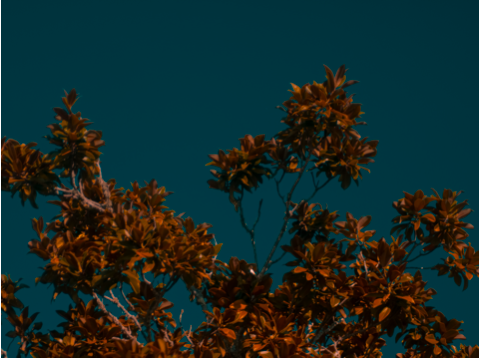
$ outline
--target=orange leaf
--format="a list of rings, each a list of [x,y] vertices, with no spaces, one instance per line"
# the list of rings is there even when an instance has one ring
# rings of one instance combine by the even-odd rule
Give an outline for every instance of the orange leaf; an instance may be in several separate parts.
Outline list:
[[[334,296],[332,296],[330,300],[331,307],[335,307],[340,303],[340,299]]]
[[[425,340],[430,343],[433,344],[437,344],[438,342],[435,338],[434,334],[428,334],[425,336]]]
[[[232,339],[236,339],[236,335],[235,333],[232,329],[226,328],[221,328],[219,331],[225,336]]]
[[[414,298],[413,300],[410,296],[396,296],[396,297],[407,301],[413,304],[415,304]]]
[[[391,310],[389,307],[384,307],[382,311],[380,312],[379,317],[379,322],[381,322],[390,314]]]
[[[261,351],[263,352],[258,352],[259,355],[263,358],[274,358],[273,354],[271,353],[273,352],[267,351]]]

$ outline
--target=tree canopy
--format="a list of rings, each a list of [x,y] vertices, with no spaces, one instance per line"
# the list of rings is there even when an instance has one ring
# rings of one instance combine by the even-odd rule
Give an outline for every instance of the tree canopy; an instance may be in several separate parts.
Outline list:
[[[85,129],[93,123],[71,110],[78,98],[75,88],[61,98],[66,109],[54,108],[56,122],[48,126],[52,134],[44,137],[59,149],[46,154],[36,149],[37,143],[21,144],[13,139],[2,138],[1,177],[2,191],[18,193],[23,204],[28,201],[35,209],[37,194],[56,197],[48,203],[59,206],[60,212],[52,222],[45,223],[42,217],[32,219],[32,226],[38,238],[28,243],[29,251],[48,262],[34,282],[53,285],[53,300],[61,293],[70,296],[75,306],[57,313],[63,318],[62,331],[42,332],[42,325],[17,296],[17,292],[27,286],[3,274],[1,308],[14,328],[6,335],[20,341],[18,354],[39,358],[54,357],[125,357],[264,358],[337,357],[352,358],[381,357],[386,335],[402,342],[405,351],[397,353],[396,358],[479,358],[479,346],[454,346],[452,341],[465,339],[460,328],[462,321],[451,319],[427,304],[437,292],[426,286],[419,269],[414,275],[407,272],[411,262],[436,250],[444,250],[449,256],[432,268],[467,289],[469,280],[479,275],[479,255],[470,244],[464,242],[472,225],[462,221],[471,211],[466,200],[458,203],[459,192],[448,189],[427,196],[421,189],[392,203],[398,214],[393,220],[390,239],[372,240],[376,230],[366,230],[372,216],[355,218],[348,212],[345,221],[337,221],[339,214],[313,201],[315,194],[337,177],[343,190],[362,179],[362,172],[377,154],[378,141],[362,139],[355,127],[367,123],[356,121],[364,114],[345,89],[359,81],[346,80],[344,64],[334,73],[325,65],[326,81],[293,87],[291,98],[278,108],[285,112],[283,122],[287,127],[268,140],[262,135],[240,138],[240,147],[210,155],[213,179],[208,181],[209,187],[226,193],[251,241],[255,262],[249,263],[236,256],[224,261],[218,259],[221,247],[207,223],[195,224],[192,218],[184,218],[164,205],[167,196],[173,194],[153,180],[141,187],[134,181],[131,189],[117,188],[115,179],[104,180],[101,172],[99,148],[104,145],[102,131]],[[285,209],[283,220],[264,265],[259,267],[254,228],[260,219],[261,201],[254,226],[246,224],[242,199],[265,180],[273,180]],[[175,301],[166,294],[181,280],[205,315],[205,322],[195,329],[186,330],[173,319],[170,309]],[[287,254],[291,268],[278,287],[272,288],[271,267]],[[310,197],[293,202],[293,193],[309,174],[315,185]],[[119,318],[107,310],[102,299],[112,302],[124,312]],[[280,187],[286,175],[296,177],[293,186],[286,191]],[[79,296],[80,292],[93,298],[85,303]],[[133,292],[125,294],[125,286],[130,286]],[[289,243],[280,246],[281,240],[289,238]],[[280,259],[272,260],[281,248]],[[147,279],[148,272],[154,276],[153,282]],[[69,180],[70,188],[60,180]]]

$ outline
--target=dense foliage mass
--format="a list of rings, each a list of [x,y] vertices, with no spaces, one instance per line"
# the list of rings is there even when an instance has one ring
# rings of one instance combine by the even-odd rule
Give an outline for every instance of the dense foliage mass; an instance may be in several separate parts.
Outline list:
[[[346,81],[344,64],[335,74],[326,66],[326,82],[293,86],[292,97],[280,107],[287,115],[282,121],[288,127],[269,140],[263,135],[240,138],[240,147],[210,156],[214,179],[209,181],[209,187],[226,192],[251,240],[255,263],[249,263],[233,256],[227,263],[217,259],[220,248],[206,223],[198,225],[164,206],[165,197],[171,194],[153,180],[141,187],[136,181],[128,191],[117,187],[114,178],[106,181],[102,177],[99,148],[104,145],[101,131],[87,130],[91,122],[70,110],[78,98],[74,89],[62,99],[67,110],[54,108],[57,122],[48,126],[52,135],[45,138],[59,149],[46,154],[34,149],[37,143],[21,144],[12,139],[2,138],[1,165],[1,186],[3,191],[18,192],[23,205],[27,200],[36,208],[36,194],[57,197],[50,202],[62,210],[54,221],[46,224],[42,218],[31,220],[38,239],[28,242],[29,250],[47,262],[36,282],[53,285],[53,298],[62,293],[70,296],[76,306],[57,313],[64,319],[61,332],[41,333],[42,326],[17,297],[17,292],[27,286],[2,274],[1,308],[14,328],[6,335],[19,341],[19,353],[39,358],[67,357],[144,358],[161,357],[228,358],[381,357],[386,335],[402,342],[405,352],[396,354],[398,358],[426,358],[430,357],[479,358],[479,346],[454,346],[452,341],[463,339],[460,320],[450,319],[427,303],[437,292],[427,287],[419,270],[413,275],[407,272],[409,262],[440,248],[450,255],[434,268],[441,275],[447,274],[466,289],[470,279],[479,275],[479,255],[465,240],[472,225],[461,221],[471,212],[466,201],[458,203],[459,192],[447,190],[427,196],[420,189],[413,194],[407,193],[392,205],[398,212],[392,232],[392,242],[371,240],[376,230],[365,230],[371,220],[370,216],[355,218],[348,212],[345,221],[335,221],[340,215],[310,201],[317,192],[337,176],[344,190],[359,178],[377,152],[378,141],[362,139],[354,127],[360,125],[361,105],[353,102],[344,89],[358,81]],[[246,225],[242,203],[245,192],[257,188],[264,178],[273,179],[285,208],[284,220],[264,266],[259,269],[255,238],[255,227],[260,217],[261,202],[255,226]],[[175,322],[169,309],[174,305],[165,296],[181,279],[205,314],[205,321],[194,330],[185,330]],[[287,254],[291,257],[281,285],[272,290],[270,267]],[[310,198],[292,202],[293,193],[309,172],[315,188]],[[125,313],[118,318],[106,309],[102,298],[114,303]],[[297,176],[293,186],[284,194],[280,184],[286,175]],[[281,240],[289,234],[291,239],[279,258],[273,261]],[[79,298],[79,292],[93,297],[88,303]],[[345,271],[347,262],[354,273],[348,276]],[[124,286],[131,286],[132,292],[125,295]],[[65,185],[59,178],[67,178],[71,187]],[[146,278],[148,272],[156,278],[151,282]],[[324,181],[320,186],[319,177],[323,172]],[[415,249],[421,249],[413,259]]]

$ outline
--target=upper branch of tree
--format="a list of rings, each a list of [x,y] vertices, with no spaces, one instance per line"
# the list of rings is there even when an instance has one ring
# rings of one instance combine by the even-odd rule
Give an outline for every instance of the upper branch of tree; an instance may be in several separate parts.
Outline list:
[[[260,200],[258,209],[258,213],[257,218],[252,228],[250,229],[247,224],[245,220],[243,206],[244,189],[243,188],[239,202],[239,206],[240,220],[243,227],[249,234],[251,238],[251,242],[253,249],[256,266],[258,269],[259,267],[259,263],[257,253],[255,238],[254,239],[255,233],[255,228],[259,221],[261,213],[261,209],[263,201],[263,199]]]
[[[289,220],[292,216],[298,205],[295,206],[292,210],[288,210],[291,203],[291,199],[294,192],[301,179],[302,175],[303,175],[310,160],[311,156],[311,152],[310,150],[303,166],[302,167],[296,180],[288,194],[287,199],[285,205],[286,211],[283,224],[281,228],[280,233],[274,244],[260,273],[258,276],[258,280],[261,280],[272,263],[272,258],[286,230]]]

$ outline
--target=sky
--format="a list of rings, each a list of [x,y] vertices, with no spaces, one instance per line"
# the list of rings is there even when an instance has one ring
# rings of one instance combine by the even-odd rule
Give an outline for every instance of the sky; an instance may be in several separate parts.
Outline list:
[[[325,80],[324,63],[335,72],[344,63],[348,70],[346,78],[361,81],[347,90],[356,94],[353,102],[362,103],[362,119],[368,126],[357,126],[360,136],[379,141],[377,157],[360,183],[343,190],[336,178],[317,194],[314,201],[339,212],[342,221],[348,211],[356,218],[371,214],[369,229],[377,230],[373,240],[390,239],[391,221],[397,214],[391,203],[421,188],[427,196],[444,189],[463,190],[460,201],[467,200],[473,210],[479,208],[477,133],[479,129],[477,102],[479,75],[477,65],[479,36],[478,5],[475,1],[328,2],[320,1],[205,2],[127,1],[40,2],[31,1],[2,1],[1,43],[2,57],[1,135],[24,143],[35,142],[44,154],[54,148],[42,137],[51,133],[47,126],[55,122],[52,107],[62,107],[63,92],[75,88],[80,97],[73,109],[95,123],[88,128],[102,131],[106,145],[100,148],[103,178],[116,178],[118,187],[130,188],[134,180],[142,185],[154,178],[172,194],[164,204],[178,214],[183,212],[197,223],[209,222],[218,243],[224,243],[218,259],[228,262],[232,255],[250,262],[254,261],[249,238],[226,194],[209,188],[207,181],[211,178],[208,155],[239,146],[239,137],[265,134],[267,139],[285,128],[278,106],[290,97],[291,82],[299,86]],[[28,255],[28,242],[36,237],[30,220],[42,216],[47,222],[58,213],[57,207],[46,202],[52,198],[38,197],[38,211],[27,203],[23,208],[18,195],[1,192],[1,272],[31,287],[18,292],[18,296],[47,328],[53,331],[62,320],[54,310],[67,310],[72,299],[62,294],[51,304],[53,287],[33,283],[46,263],[34,255]],[[423,270],[424,281],[439,293],[429,303],[450,318],[462,319],[466,341],[455,341],[455,346],[479,344],[477,298],[479,294],[479,279],[474,277],[465,292],[446,276],[437,277],[437,271]],[[283,209],[273,181],[266,181],[262,187],[245,198],[246,222],[255,221],[259,200],[265,199],[257,229],[257,243],[261,266],[281,228]],[[176,322],[183,308],[182,326],[194,328],[205,319],[199,306],[189,302],[187,290],[181,282],[165,297],[175,304],[172,310]],[[285,258],[271,269],[276,288],[287,270]],[[387,337],[383,356],[391,357],[405,349]],[[312,185],[306,180],[296,191],[293,202],[310,196]],[[443,250],[423,259],[424,268],[441,262],[447,255]],[[5,336],[11,326],[2,313],[2,349],[6,349],[11,339]],[[468,242],[479,249],[477,230],[469,230]],[[479,222],[476,210],[464,220],[477,227]],[[10,346],[9,355],[17,351],[15,342]],[[290,237],[284,237],[280,245],[289,244]],[[293,183],[286,181],[284,191]]]

